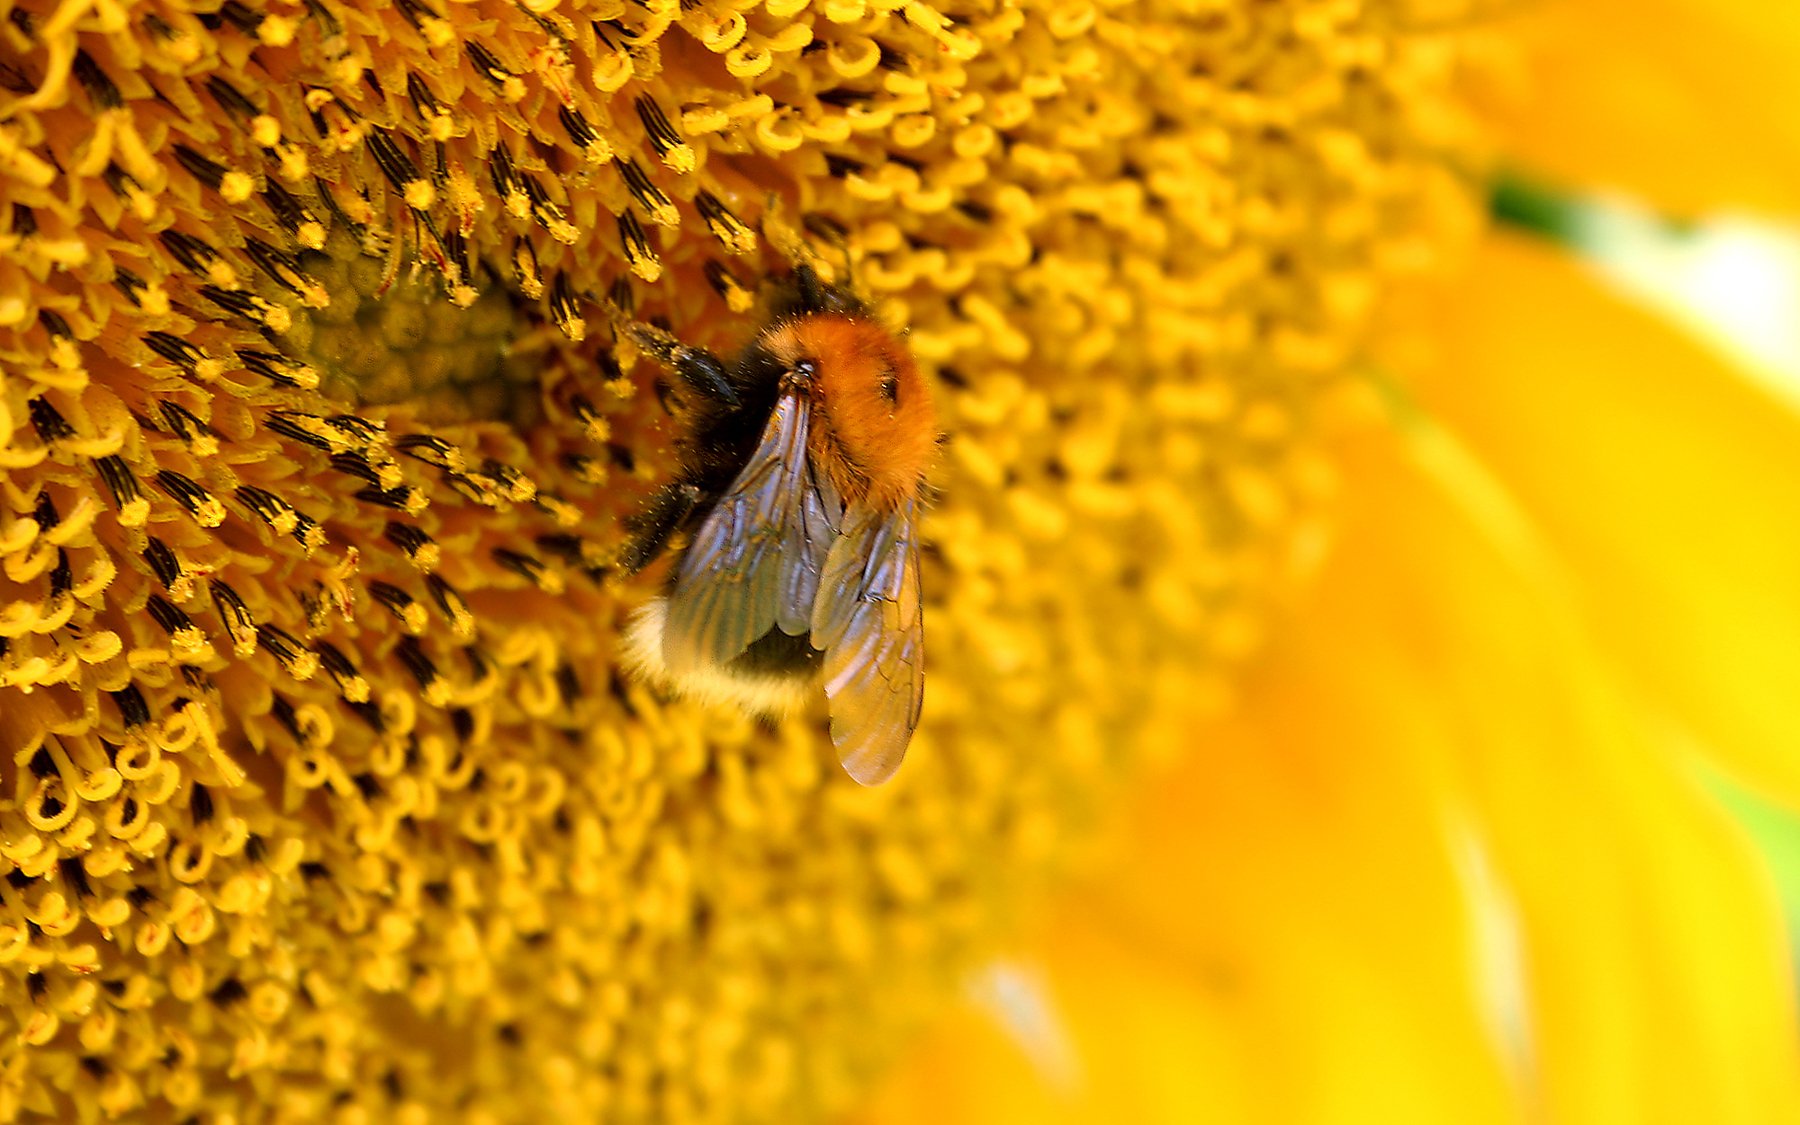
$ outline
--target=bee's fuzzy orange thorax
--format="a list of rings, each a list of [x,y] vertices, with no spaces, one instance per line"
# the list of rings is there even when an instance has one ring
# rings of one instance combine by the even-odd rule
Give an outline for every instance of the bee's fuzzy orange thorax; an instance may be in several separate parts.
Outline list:
[[[815,425],[808,453],[828,470],[847,498],[864,494],[877,509],[895,506],[916,492],[934,456],[937,444],[936,419],[928,386],[904,343],[896,334],[866,317],[837,313],[809,314],[774,327],[765,338],[765,345],[786,364],[810,361],[814,369],[809,391],[814,403],[823,408],[825,426]]]

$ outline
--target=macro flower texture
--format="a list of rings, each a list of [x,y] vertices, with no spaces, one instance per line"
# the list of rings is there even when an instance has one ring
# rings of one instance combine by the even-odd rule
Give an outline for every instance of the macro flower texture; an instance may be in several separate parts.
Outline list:
[[[293,1122],[1708,1122],[1800,1120],[1800,1063],[1790,951],[1767,864],[1719,794],[1728,786],[1800,810],[1791,707],[1800,605],[1793,408],[1584,270],[1572,245],[1490,224],[1491,185],[1513,167],[1574,190],[1627,189],[1680,218],[1728,207],[1800,211],[1800,90],[1769,91],[1800,74],[1800,15],[1758,0],[1548,0],[1537,7],[1463,0],[0,0],[0,1121]],[[942,429],[917,529],[930,687],[904,765],[883,785],[858,785],[839,763],[820,704],[779,720],[671,695],[625,660],[625,623],[668,569],[626,566],[640,514],[679,469],[685,397],[626,318],[730,357],[764,325],[770,283],[801,265],[856,293],[917,359]]]

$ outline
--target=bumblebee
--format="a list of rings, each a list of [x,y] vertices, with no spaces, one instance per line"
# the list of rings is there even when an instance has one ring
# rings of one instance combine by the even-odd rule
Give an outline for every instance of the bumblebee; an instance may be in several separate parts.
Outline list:
[[[809,700],[821,684],[828,703],[831,736],[846,772],[861,784],[880,784],[896,771],[920,717],[925,686],[918,525],[924,482],[939,440],[929,388],[901,336],[879,323],[861,301],[802,263],[778,283],[767,321],[731,364],[647,324],[622,318],[619,328],[681,381],[691,423],[678,472],[632,523],[636,536],[622,560],[627,571],[647,566],[679,532],[686,540],[660,594],[634,613],[626,633],[626,661],[638,671],[676,693],[778,716]]]

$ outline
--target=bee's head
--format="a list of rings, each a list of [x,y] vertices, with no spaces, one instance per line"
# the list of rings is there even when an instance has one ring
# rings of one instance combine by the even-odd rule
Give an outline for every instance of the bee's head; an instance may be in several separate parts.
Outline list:
[[[771,333],[768,343],[818,408],[810,454],[823,460],[841,486],[863,485],[876,503],[895,503],[916,490],[936,450],[936,418],[927,385],[903,340],[868,317],[838,313],[818,313],[789,320]]]

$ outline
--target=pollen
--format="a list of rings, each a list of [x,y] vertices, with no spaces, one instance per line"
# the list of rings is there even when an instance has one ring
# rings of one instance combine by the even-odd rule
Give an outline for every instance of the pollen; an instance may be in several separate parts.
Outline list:
[[[1083,842],[1083,829],[1248,655],[1330,505],[1328,431],[1382,294],[1457,253],[1476,207],[1465,186],[1483,142],[1456,94],[1482,56],[1452,23],[1409,28],[1385,5],[1319,0],[593,2],[100,4],[43,0],[0,20],[0,1030],[0,1121],[34,1119],[374,1120],[822,1120],[842,1110]],[[880,792],[843,778],[818,713],[763,726],[738,713],[660,698],[618,668],[622,623],[655,584],[617,573],[629,522],[676,464],[663,377],[613,333],[612,306],[727,355],[750,339],[761,281],[799,256],[860,292],[917,359],[945,433],[922,526],[933,689],[903,772]]]

